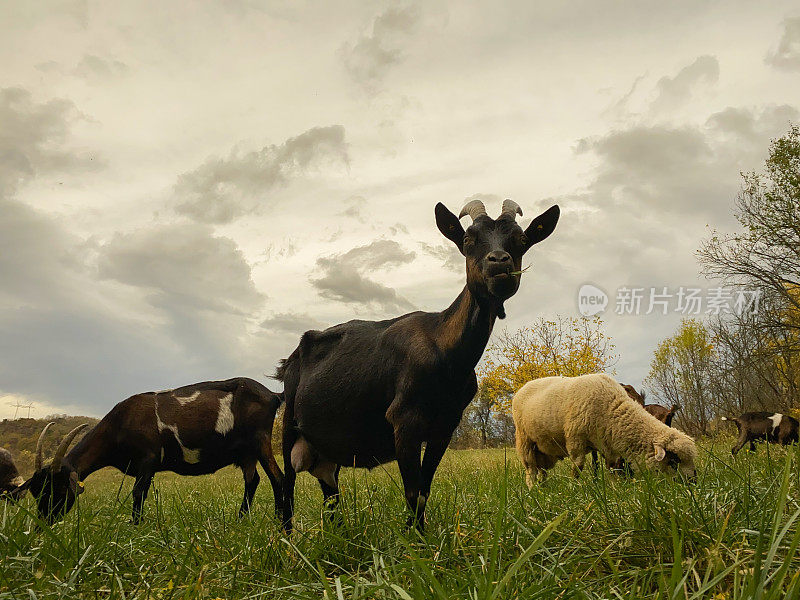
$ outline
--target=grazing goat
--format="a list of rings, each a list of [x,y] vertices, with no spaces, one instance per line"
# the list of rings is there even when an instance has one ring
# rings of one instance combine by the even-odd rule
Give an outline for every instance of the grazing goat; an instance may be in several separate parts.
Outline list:
[[[666,425],[671,426],[675,413],[682,407],[676,403],[669,409],[659,404],[645,404],[645,395],[644,390],[640,395],[632,385],[626,384],[621,384],[630,397],[642,406],[647,412]]]
[[[24,480],[20,475],[10,452],[3,448],[0,448],[0,497],[8,496],[13,499],[17,499],[24,495],[26,489],[22,488]]]
[[[496,319],[505,317],[504,302],[517,292],[521,278],[521,260],[526,251],[552,234],[560,214],[556,205],[541,214],[523,231],[514,218],[523,212],[516,203],[507,199],[497,220],[488,216],[483,203],[475,199],[465,205],[458,218],[439,202],[434,210],[438,229],[465,255],[467,284],[451,306],[441,312],[415,312],[392,319],[377,321],[353,320],[322,331],[306,331],[293,353],[280,364],[275,377],[284,382],[285,403],[283,441],[285,478],[284,527],[291,532],[296,472],[308,471],[319,480],[327,505],[338,503],[338,475],[340,466],[370,468],[397,459],[410,513],[408,524],[424,529],[424,514],[433,476],[467,405],[474,397],[478,386],[474,369],[482,355]],[[472,223],[465,232],[458,219],[470,215]],[[420,462],[421,444],[427,444]]]
[[[530,487],[538,475],[544,477],[560,458],[569,457],[572,461],[574,474],[578,476],[583,467],[586,453],[593,449],[602,453],[610,465],[615,463],[621,457],[638,469],[642,458],[647,466],[664,471],[678,470],[681,474],[693,478],[695,474],[696,446],[689,436],[654,419],[636,402],[632,402],[621,386],[607,374],[591,374],[577,377],[547,377],[527,382],[515,395],[512,401],[513,416],[516,428],[516,443],[517,451],[526,469],[526,481]]]
[[[68,512],[83,489],[82,479],[100,468],[111,466],[136,479],[133,489],[133,522],[137,524],[154,472],[171,471],[183,475],[199,475],[212,473],[225,466],[233,464],[241,467],[246,487],[239,515],[247,513],[260,480],[255,464],[260,462],[272,484],[276,514],[280,514],[283,475],[274,458],[271,438],[275,415],[283,397],[250,378],[235,378],[230,380],[199,383],[165,391],[137,394],[119,403],[67,454],[70,443],[86,425],[78,426],[63,438],[50,465],[43,465],[42,446],[49,424],[42,430],[37,447],[35,473],[24,485],[37,498],[39,515],[50,523]]]
[[[748,442],[750,451],[755,451],[755,441],[762,440],[772,443],[778,443],[782,445],[787,445],[798,441],[798,420],[785,414],[762,411],[760,412],[747,412],[738,417],[722,417],[721,421],[731,421],[735,423],[739,433],[738,439],[731,451],[734,457]]]

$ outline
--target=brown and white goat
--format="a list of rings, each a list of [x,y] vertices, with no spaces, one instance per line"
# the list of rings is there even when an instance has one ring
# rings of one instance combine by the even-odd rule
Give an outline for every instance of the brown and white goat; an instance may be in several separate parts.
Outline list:
[[[274,458],[272,447],[272,431],[276,412],[282,401],[282,395],[274,393],[258,382],[248,378],[235,378],[230,380],[198,383],[166,391],[137,394],[119,403],[66,454],[69,444],[86,425],[78,426],[62,440],[51,463],[44,466],[42,454],[43,441],[49,425],[41,433],[37,447],[35,474],[23,485],[37,498],[39,515],[50,523],[68,512],[83,489],[82,479],[100,468],[111,466],[136,479],[133,489],[133,523],[140,521],[143,504],[155,472],[170,471],[184,475],[199,475],[212,473],[225,466],[233,464],[241,467],[246,487],[239,515],[248,512],[259,481],[256,464],[260,462],[272,484],[276,514],[281,510],[283,475]]]
[[[749,451],[755,451],[755,441],[764,440],[771,443],[777,443],[783,445],[787,445],[798,441],[798,420],[788,415],[763,411],[757,412],[747,412],[738,417],[722,417],[721,421],[733,421],[737,427],[739,434],[737,441],[731,452],[735,456],[744,445],[749,443]]]
[[[0,448],[0,497],[9,497],[13,499],[17,499],[25,493],[26,489],[22,488],[24,480],[20,475],[10,452],[3,448]]]

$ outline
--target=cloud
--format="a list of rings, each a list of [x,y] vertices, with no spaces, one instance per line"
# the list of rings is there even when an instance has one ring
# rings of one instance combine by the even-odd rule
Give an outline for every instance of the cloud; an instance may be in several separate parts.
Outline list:
[[[420,242],[419,244],[424,253],[442,261],[442,266],[447,269],[456,273],[463,273],[465,269],[464,262],[464,258],[455,246],[456,245],[441,243],[436,245]]]
[[[800,70],[800,17],[785,19],[783,23],[783,32],[779,41],[777,48],[769,53],[765,59],[766,63],[776,68],[789,71]]]
[[[286,333],[296,334],[300,334],[311,329],[324,329],[325,325],[320,321],[312,317],[307,313],[285,312],[278,312],[265,319],[261,323],[261,327],[267,330]]]
[[[176,211],[198,222],[219,224],[230,222],[249,213],[256,212],[267,203],[264,195],[274,188],[317,167],[328,164],[349,166],[349,160],[344,128],[338,125],[323,127],[315,127],[278,145],[269,145],[260,150],[243,153],[234,150],[227,159],[211,159],[196,169],[181,175],[174,188],[177,198]]]
[[[161,306],[169,305],[172,309],[189,308],[244,315],[261,304],[263,297],[256,289],[252,281],[250,267],[234,242],[228,238],[214,236],[211,228],[205,225],[190,223],[173,223],[153,226],[127,234],[118,234],[102,248],[98,266],[99,276],[151,291],[156,305]]]
[[[27,90],[20,88],[2,88],[0,92],[0,122],[2,126],[0,133],[0,196],[14,193],[20,184],[46,172],[65,170],[78,167],[88,167],[91,163],[91,158],[62,147],[70,127],[81,117],[71,100],[53,99],[43,103],[35,103]]]
[[[375,93],[379,88],[385,74],[392,66],[400,62],[403,56],[399,46],[401,41],[414,31],[420,19],[420,9],[414,5],[404,7],[391,7],[374,19],[370,31],[359,36],[355,42],[347,42],[341,46],[340,52],[346,71],[352,79],[370,93]]]
[[[351,218],[362,223],[366,222],[366,218],[363,211],[367,203],[366,199],[361,196],[351,196],[344,201],[347,206],[342,212],[338,213],[341,216]]]
[[[697,87],[702,84],[710,85],[716,83],[719,77],[719,64],[716,57],[709,55],[704,55],[699,57],[691,64],[681,69],[675,77],[663,77],[658,81],[656,88],[658,95],[652,104],[651,109],[655,112],[666,111],[680,106],[690,98]]]
[[[412,262],[417,255],[412,251],[406,251],[397,242],[389,240],[376,240],[369,244],[354,248],[345,253],[319,258],[316,266],[324,272],[320,277],[311,277],[310,282],[319,292],[322,297],[349,304],[377,305],[386,311],[401,310],[411,310],[415,308],[408,300],[397,294],[395,290],[371,279],[364,273],[391,268]]]
[[[131,70],[127,64],[119,60],[103,58],[95,55],[87,54],[81,60],[73,70],[73,74],[79,77],[92,81],[104,81],[125,75]]]
[[[589,191],[594,206],[603,208],[622,207],[638,212],[647,206],[648,210],[674,213],[687,212],[707,219],[720,213],[730,215],[729,206],[738,186],[738,175],[741,170],[758,167],[771,138],[785,133],[791,119],[797,118],[798,112],[788,105],[766,107],[760,111],[744,108],[729,108],[711,115],[704,126],[637,125],[612,131],[602,137],[579,140],[577,152],[591,152],[601,160],[601,165]]]

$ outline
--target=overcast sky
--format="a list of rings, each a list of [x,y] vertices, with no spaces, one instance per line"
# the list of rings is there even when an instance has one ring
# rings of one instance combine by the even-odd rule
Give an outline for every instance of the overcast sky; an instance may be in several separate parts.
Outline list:
[[[591,282],[612,296],[604,320],[618,348],[618,378],[638,386],[646,375],[654,346],[677,326],[681,314],[616,316],[613,299],[619,286],[711,286],[699,277],[694,251],[712,229],[730,231],[741,171],[761,168],[771,138],[784,134],[800,109],[800,12],[794,2],[717,2],[447,3],[328,2],[231,0],[226,2],[48,2],[0,4],[0,417],[13,416],[12,402],[35,402],[32,417],[59,411],[99,416],[131,393],[241,375],[278,387],[265,377],[295,346],[302,332],[355,318],[385,318],[413,310],[443,310],[464,285],[463,259],[435,228],[433,207],[440,200],[456,213],[467,199],[479,194],[493,216],[507,196],[524,207],[523,224],[555,202],[563,208],[555,234],[531,251],[524,262],[531,265],[497,329],[524,327],[540,316],[577,315],[577,289]]]

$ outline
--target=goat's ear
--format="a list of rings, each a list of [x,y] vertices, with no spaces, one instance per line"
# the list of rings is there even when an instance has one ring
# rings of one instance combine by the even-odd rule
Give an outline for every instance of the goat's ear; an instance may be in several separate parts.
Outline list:
[[[15,500],[19,500],[24,497],[29,490],[31,479],[29,479],[19,486],[10,492],[10,496]]]
[[[437,227],[443,235],[454,243],[463,255],[463,242],[465,233],[463,228],[460,223],[459,219],[448,209],[441,203],[437,203],[435,210],[435,215]]]
[[[663,461],[666,457],[666,451],[663,446],[659,444],[654,442],[655,458],[659,462]]]
[[[559,219],[560,213],[560,209],[558,205],[554,205],[534,219],[526,229],[525,234],[528,240],[526,250],[545,239],[553,232]]]

